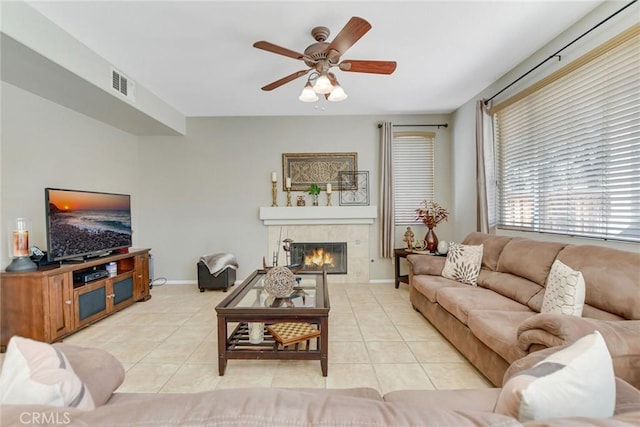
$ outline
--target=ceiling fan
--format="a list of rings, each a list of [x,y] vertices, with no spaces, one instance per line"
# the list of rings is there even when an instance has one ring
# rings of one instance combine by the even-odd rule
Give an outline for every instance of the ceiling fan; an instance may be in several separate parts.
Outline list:
[[[343,90],[340,86],[334,73],[329,70],[335,67],[343,71],[350,72],[381,74],[392,74],[396,68],[396,61],[356,60],[340,60],[342,55],[372,28],[368,21],[358,17],[352,17],[330,44],[326,41],[330,33],[329,28],[320,26],[313,28],[311,32],[316,42],[310,45],[301,53],[282,47],[266,41],[258,41],[252,45],[256,48],[303,61],[309,68],[295,72],[262,87],[263,91],[270,91],[312,72],[299,99],[306,102],[312,102],[317,100],[317,93],[324,94],[329,101],[341,101],[347,97]]]

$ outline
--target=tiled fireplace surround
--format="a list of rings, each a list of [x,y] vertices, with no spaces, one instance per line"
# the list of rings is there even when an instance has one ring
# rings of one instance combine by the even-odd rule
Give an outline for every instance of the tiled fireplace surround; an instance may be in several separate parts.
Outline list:
[[[271,257],[276,249],[276,242],[289,238],[296,242],[347,242],[347,262],[348,270],[347,274],[337,274],[331,275],[331,283],[368,283],[370,279],[370,232],[377,214],[376,206],[311,206],[307,207],[260,207],[260,218],[267,227],[268,252]],[[279,265],[285,265],[286,255],[280,241],[279,250]],[[271,264],[273,259],[269,258],[266,263]]]

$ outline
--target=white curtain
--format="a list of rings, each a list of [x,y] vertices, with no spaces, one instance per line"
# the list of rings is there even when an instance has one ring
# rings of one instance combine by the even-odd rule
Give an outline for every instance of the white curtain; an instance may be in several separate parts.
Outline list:
[[[380,258],[393,258],[394,252],[395,239],[394,232],[394,205],[393,182],[392,157],[393,158],[392,146],[393,136],[393,126],[391,122],[383,122],[380,128],[380,150],[380,193],[379,201],[380,209],[380,231],[381,235],[380,246]]]
[[[495,211],[494,207],[495,199],[495,181],[494,152],[492,120],[488,112],[488,108],[484,100],[478,100],[476,106],[476,164],[477,186],[477,231],[485,233],[491,233],[495,232]]]

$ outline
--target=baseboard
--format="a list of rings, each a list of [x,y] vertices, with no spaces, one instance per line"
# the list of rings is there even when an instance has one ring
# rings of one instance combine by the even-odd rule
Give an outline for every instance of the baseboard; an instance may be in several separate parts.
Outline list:
[[[197,285],[197,280],[167,280],[165,283],[165,284],[170,285]]]
[[[374,280],[370,280],[369,283],[376,284],[381,284],[394,283],[394,279],[372,279]]]

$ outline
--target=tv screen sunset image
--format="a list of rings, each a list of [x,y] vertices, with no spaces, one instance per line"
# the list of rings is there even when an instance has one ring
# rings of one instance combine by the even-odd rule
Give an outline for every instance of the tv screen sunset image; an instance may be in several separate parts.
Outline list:
[[[58,259],[91,254],[96,254],[114,249],[131,246],[131,222],[130,199],[129,195],[63,190],[47,189],[49,238],[49,250],[52,257]]]

